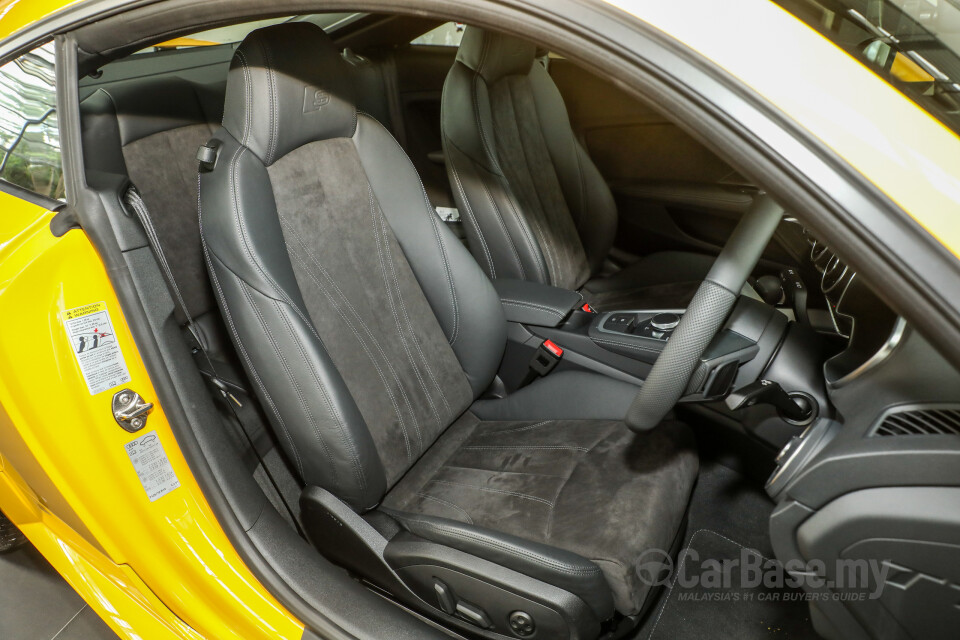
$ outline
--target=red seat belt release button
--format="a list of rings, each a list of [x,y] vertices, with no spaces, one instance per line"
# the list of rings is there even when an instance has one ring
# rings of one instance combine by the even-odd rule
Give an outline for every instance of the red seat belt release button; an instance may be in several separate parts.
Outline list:
[[[529,365],[530,370],[538,376],[545,376],[553,370],[562,358],[564,351],[560,346],[550,340],[545,340],[538,348]]]
[[[563,353],[563,349],[549,339],[542,342],[542,347],[558,359],[562,357]]]
[[[584,303],[581,308],[581,310],[587,313],[596,313],[596,312],[591,306],[589,303]]]

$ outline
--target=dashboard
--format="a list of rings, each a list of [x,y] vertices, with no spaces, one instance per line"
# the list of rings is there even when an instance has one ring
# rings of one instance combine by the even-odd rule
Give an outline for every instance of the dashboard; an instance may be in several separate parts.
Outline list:
[[[837,344],[840,348],[824,363],[824,376],[829,389],[848,383],[852,376],[862,374],[865,366],[876,363],[879,356],[889,350],[903,333],[904,323],[876,294],[857,273],[840,255],[793,218],[787,218],[778,231],[778,239],[797,261],[797,268],[784,270],[780,275],[784,285],[784,304],[792,308],[797,321],[808,326]]]

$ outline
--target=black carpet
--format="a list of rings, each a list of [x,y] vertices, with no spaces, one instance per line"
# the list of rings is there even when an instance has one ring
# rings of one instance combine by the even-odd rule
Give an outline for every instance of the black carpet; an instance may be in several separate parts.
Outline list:
[[[741,582],[741,571],[737,568],[724,570],[717,563],[743,559],[743,553],[751,554],[758,565],[766,558],[753,550],[746,550],[738,543],[711,530],[701,529],[694,532],[686,553],[682,553],[676,574],[665,596],[664,603],[654,619],[648,639],[653,640],[669,640],[695,638],[735,638],[739,640],[764,639],[774,637],[788,639],[818,638],[810,625],[808,607],[795,589],[745,585]]]
[[[728,582],[717,586],[709,580],[722,575],[715,564],[703,565],[707,561],[740,560],[743,547],[748,549],[756,561],[774,557],[769,543],[768,520],[774,506],[758,483],[716,462],[703,460],[699,477],[691,499],[687,537],[684,547],[695,552],[697,556],[681,553],[676,571],[660,592],[659,599],[633,636],[634,640],[656,640],[731,639],[744,640],[776,638],[810,640],[819,638],[810,624],[808,605],[802,601],[800,591],[788,588],[744,587],[740,582],[740,569],[727,570]],[[677,582],[681,561],[685,563],[682,581]]]

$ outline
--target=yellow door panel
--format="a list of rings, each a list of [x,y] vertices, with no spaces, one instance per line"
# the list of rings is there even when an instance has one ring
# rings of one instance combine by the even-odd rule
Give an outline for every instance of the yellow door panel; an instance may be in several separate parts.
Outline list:
[[[52,213],[0,192],[0,398],[0,450],[4,458],[0,476],[0,506],[121,638],[300,638],[304,626],[278,604],[249,571],[222,531],[188,468],[147,375],[101,261],[83,232],[76,229],[57,239],[48,231]],[[91,395],[64,325],[64,310],[105,302],[114,336],[129,372],[130,382]],[[133,440],[155,431],[180,485],[151,502],[124,447]],[[115,392],[126,386],[156,405],[142,432],[128,433],[115,422],[110,403]]]

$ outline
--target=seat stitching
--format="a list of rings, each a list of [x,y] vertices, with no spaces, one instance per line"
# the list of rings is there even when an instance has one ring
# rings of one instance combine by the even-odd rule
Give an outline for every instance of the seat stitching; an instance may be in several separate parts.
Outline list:
[[[525,278],[525,270],[518,253],[514,239],[506,227],[503,216],[484,179],[480,177],[478,172],[478,181],[493,209],[495,216],[495,220],[513,254],[514,260],[518,265],[521,275]],[[519,218],[511,199],[508,196],[507,200],[520,227],[528,250],[534,253],[533,241],[523,220]],[[448,139],[448,143],[462,154],[473,164],[478,166],[481,170],[491,173],[476,162],[454,142]],[[541,278],[545,278],[544,272],[538,262],[538,268]],[[503,188],[501,177],[492,172],[495,179],[501,183],[501,188]],[[465,200],[467,196],[464,190],[463,196]],[[507,191],[509,191],[509,185],[507,185]]]
[[[279,301],[274,301],[277,311],[289,334],[292,342],[297,346],[306,368],[310,371],[319,392],[328,408],[329,415],[337,425],[341,440],[345,445],[350,454],[358,482],[362,490],[366,489],[366,478],[354,441],[348,437],[343,426],[336,418],[336,414],[332,408],[334,404],[327,388],[321,383],[315,367],[311,366],[301,340],[295,335],[292,325],[286,315],[282,313]],[[314,422],[314,431],[317,438],[326,449],[319,427],[311,417],[311,421]]]
[[[472,96],[474,107],[474,115],[481,140],[483,148],[496,171],[503,172],[494,151],[494,146],[490,144],[489,140],[484,129],[481,115],[478,86],[482,81],[485,86],[487,82],[481,77],[479,73],[474,73],[474,87],[472,92]]]
[[[280,425],[293,453],[302,479],[304,478],[304,471],[298,449],[272,397],[267,390],[260,377],[248,353],[242,343],[230,312],[227,306],[225,296],[215,271],[211,256],[205,242],[202,242],[211,277],[217,292],[221,308],[229,326],[236,344],[247,366],[263,396]],[[241,278],[235,276],[240,283],[244,284]]]
[[[550,278],[544,259],[537,260],[536,255],[536,249],[540,246],[538,241],[535,239],[529,223],[526,217],[520,215],[517,208],[518,204],[506,176],[498,176],[498,180],[507,193],[506,201],[512,212],[513,216],[521,230],[521,236],[530,254],[542,283],[550,284]],[[541,250],[540,254],[542,258],[543,254]]]
[[[513,238],[506,227],[502,213],[486,182],[481,178],[479,182],[489,202],[492,206],[502,233],[506,239],[520,273],[521,279],[525,279],[525,270],[515,243]]]
[[[471,221],[477,230],[477,235],[480,240],[489,268],[489,274],[491,279],[496,279],[496,274],[495,267],[493,261],[485,236],[480,226],[479,221],[474,213],[468,197],[462,184],[456,165],[452,160],[448,160],[453,178],[458,191],[469,215],[468,219]],[[454,143],[448,141],[451,145]]]
[[[506,80],[510,106],[513,115],[513,119],[517,129],[517,137],[525,162],[524,167],[529,178],[539,205],[539,211],[543,219],[538,216],[533,216],[533,221],[541,238],[547,239],[544,229],[547,222],[547,210],[530,170],[531,164],[528,151],[520,132],[514,94],[514,87],[511,80]],[[549,263],[556,269],[557,275],[550,284],[563,282],[563,264],[559,253],[551,242],[544,242],[540,248],[546,252]]]
[[[622,342],[612,340],[608,340],[600,338],[593,338],[593,341],[598,343],[611,345],[641,351],[660,353],[662,350],[649,347],[645,347],[640,345],[634,345]]]
[[[244,92],[244,126],[241,144],[245,146],[248,143],[250,127],[251,129],[250,120],[252,113],[251,102],[252,80],[246,58],[245,52],[241,49],[237,49],[236,54],[242,66],[244,80],[243,84]],[[198,185],[199,183],[199,173],[198,175]]]
[[[454,503],[423,492],[417,492],[415,495],[424,499],[431,500],[461,512],[467,520],[469,524],[474,524],[473,519],[467,511]]]
[[[446,248],[439,231],[438,217],[428,198],[422,179],[409,157],[399,143],[379,121],[368,114],[362,114],[383,129],[389,139],[393,141],[410,168],[417,177],[421,188],[421,192],[426,208],[425,212],[429,215],[433,225],[436,242],[444,265],[445,275],[448,282],[451,298],[451,305],[453,313],[453,325],[448,342],[452,345],[456,342],[459,335],[460,317],[458,300],[454,280],[451,274],[451,270]],[[358,119],[355,125],[355,130]]]
[[[376,206],[377,210],[374,215],[379,219],[382,229],[383,246],[387,257],[386,263],[390,268],[402,316],[406,323],[408,333],[424,367],[448,414],[451,412],[451,407],[427,358],[424,353],[414,330],[414,326],[410,318],[407,305],[402,293],[396,264],[393,258],[388,232],[390,228],[381,207],[374,200],[374,195],[371,187],[369,191],[372,206]],[[425,393],[432,404],[426,385],[422,384]],[[441,419],[437,415],[438,425],[442,429]]]
[[[372,189],[368,186],[369,207],[374,231],[374,241],[377,246],[378,256],[387,296],[389,306],[396,325],[398,336],[408,360],[439,427],[440,427],[440,417],[439,412],[427,388],[413,355],[403,330],[397,310],[397,304],[394,300],[393,293],[395,289],[398,297],[400,299],[399,282],[393,283],[388,276],[384,254],[385,250],[388,254],[387,258],[392,262],[392,255],[389,255],[389,246],[381,242],[381,231],[384,240],[388,243],[386,236],[386,230],[382,228],[380,220],[377,216]],[[418,429],[418,450],[422,451],[424,446],[422,435]]]
[[[262,267],[256,258],[249,244],[247,231],[237,190],[239,160],[248,149],[246,146],[240,146],[231,159],[229,174],[229,183],[231,191],[234,214],[240,234],[241,241],[249,261],[263,278],[274,288],[274,292],[296,313],[321,344],[322,341],[312,322],[305,316],[298,306],[290,297]],[[335,419],[342,432],[344,428],[344,419],[336,405],[331,404],[331,408],[335,413]],[[200,176],[198,172],[198,204],[200,201]],[[235,274],[241,282],[247,283],[239,275]],[[282,218],[277,211],[278,218]]]
[[[524,471],[521,472],[498,469],[492,469],[484,467],[468,466],[445,463],[443,466],[444,469],[460,469],[470,471],[475,471],[492,472],[500,474],[518,475],[525,476],[533,476],[547,478],[563,479],[564,476],[549,474],[543,474]]]
[[[506,200],[521,231],[521,235],[530,253],[539,276],[542,282],[550,284],[550,276],[546,269],[546,265],[544,260],[536,260],[537,249],[539,242],[534,239],[527,217],[521,216],[517,209],[517,205],[509,181],[501,168],[498,167],[500,173],[498,180],[502,189],[506,192],[507,196]],[[519,140],[519,127],[516,134]],[[538,226],[538,231],[542,234],[542,230]],[[541,257],[543,257],[543,253],[541,249]]]
[[[453,312],[453,327],[451,331],[451,336],[448,341],[451,346],[455,344],[459,336],[460,324],[460,320],[459,305],[456,293],[456,289],[452,275],[446,245],[440,233],[439,219],[431,209],[431,218],[436,240],[444,263],[445,274],[449,283]]]
[[[512,433],[530,430],[547,424],[553,422],[557,422],[554,420],[543,420],[545,421],[538,422],[534,424],[502,430],[496,430],[484,431],[478,434],[477,437],[482,437],[482,436],[508,433]]]
[[[472,93],[472,97],[474,105],[474,116],[484,151],[496,172],[502,174],[503,170],[500,165],[496,152],[495,145],[491,145],[486,135],[480,112],[478,87],[480,82],[485,82],[479,74],[479,70],[474,75],[474,87]],[[519,268],[521,278],[525,280],[525,270],[519,256],[512,237],[507,230],[500,209],[482,177],[479,181],[495,211],[501,229],[508,242]],[[486,49],[482,55],[481,60],[485,59]]]
[[[240,287],[248,303],[254,311],[267,339],[273,348],[275,353],[282,364],[284,370],[297,396],[299,405],[306,416],[318,441],[325,453],[329,463],[334,485],[340,488],[336,466],[331,454],[320,432],[318,424],[314,415],[305,399],[302,388],[297,381],[287,360],[273,335],[269,330],[261,312],[247,289]],[[280,310],[279,302],[273,301],[279,316],[283,319],[283,314]]]
[[[256,258],[249,244],[247,227],[243,218],[237,189],[239,160],[249,149],[244,146],[238,148],[231,160],[230,169],[230,185],[233,198],[233,203],[234,212],[244,249],[250,262],[264,279],[274,288],[275,292],[281,299],[292,307],[305,322],[309,326],[313,326],[303,315],[297,306],[282,287],[269,274],[265,272],[260,263]]]
[[[586,186],[579,149],[576,139],[574,139],[574,150],[577,163],[579,189],[580,193],[580,221],[581,225],[586,224],[586,218],[587,214],[586,209]]]
[[[278,101],[276,80],[272,60],[272,52],[266,38],[261,37],[257,39],[263,53],[266,66],[267,75],[270,86],[270,116],[271,124],[270,137],[268,141],[267,157],[266,163],[272,163],[277,144],[278,130],[278,124],[277,103]]]
[[[553,504],[555,506],[567,485],[583,460],[587,458],[594,449],[609,436],[609,432],[601,434],[589,448],[585,450],[578,460],[572,465],[570,470],[566,477],[561,483],[554,497]],[[545,534],[545,539],[549,540],[552,534],[552,529],[555,513],[552,507],[547,518],[547,524]]]
[[[293,252],[294,257],[327,298],[332,306],[354,335],[366,355],[375,368],[386,392],[397,415],[400,426],[403,431],[408,461],[412,459],[411,441],[403,414],[383,371],[373,354],[368,343],[361,335],[354,324],[339,305],[334,297],[298,252]],[[361,327],[367,332],[383,358],[385,363],[390,370],[401,392],[404,391],[398,376],[386,356],[353,307],[317,260],[315,256],[311,256],[312,260],[331,283],[336,291],[340,296],[342,302],[356,317]],[[290,230],[298,241],[303,244],[295,229],[291,228],[283,216],[280,216],[281,223]],[[405,397],[408,405],[410,405],[409,399]]]
[[[577,450],[585,453],[589,451],[587,448],[574,445],[521,445],[474,445],[461,447],[460,450]]]
[[[552,507],[552,503],[545,499],[537,496],[493,488],[454,482],[445,480],[431,479],[430,483],[444,484],[454,486],[458,486],[475,489],[481,491],[507,495],[511,495],[517,497],[537,501]]]
[[[565,311],[561,311],[556,308],[546,306],[525,301],[512,300],[503,298],[501,298],[501,303],[506,305],[515,306],[527,307],[536,309],[556,315],[562,318],[566,313]]]
[[[415,517],[405,516],[406,519],[432,530],[438,533],[472,541],[491,546],[512,554],[524,557],[543,566],[568,574],[585,576],[601,574],[600,567],[575,567],[557,560],[545,557],[533,551],[490,537],[476,534],[457,528],[447,527]]]
[[[309,411],[303,404],[303,399],[302,394],[291,373],[287,363],[267,326],[258,307],[257,307],[250,294],[241,281],[241,285],[240,289],[247,303],[253,311],[256,316],[264,335],[282,364],[283,368],[295,390],[302,407],[308,418],[312,420],[312,417]],[[334,484],[339,487],[334,470],[333,474]],[[301,474],[303,474],[302,464],[300,464],[301,470]],[[334,461],[330,458],[331,466]],[[300,458],[297,452],[298,463]],[[296,446],[293,450],[297,451]]]
[[[318,272],[322,274],[328,281],[369,339],[369,343],[373,345],[382,357],[387,368],[397,383],[400,394],[408,407],[412,410],[413,405],[393,365],[380,344],[352,303],[340,288],[337,282],[319,260],[316,254],[310,251],[308,246],[302,236],[284,216],[280,215],[281,224],[291,232],[303,252],[317,268]],[[318,284],[329,299],[333,302],[333,298],[316,277],[302,256],[297,253],[297,259],[314,281]],[[398,419],[403,420],[399,410],[399,405],[396,405]],[[419,427],[415,419],[414,426],[417,430],[419,435]],[[334,304],[333,306],[340,312],[339,307]],[[339,314],[346,320],[344,313]],[[357,332],[358,340],[362,340]]]

